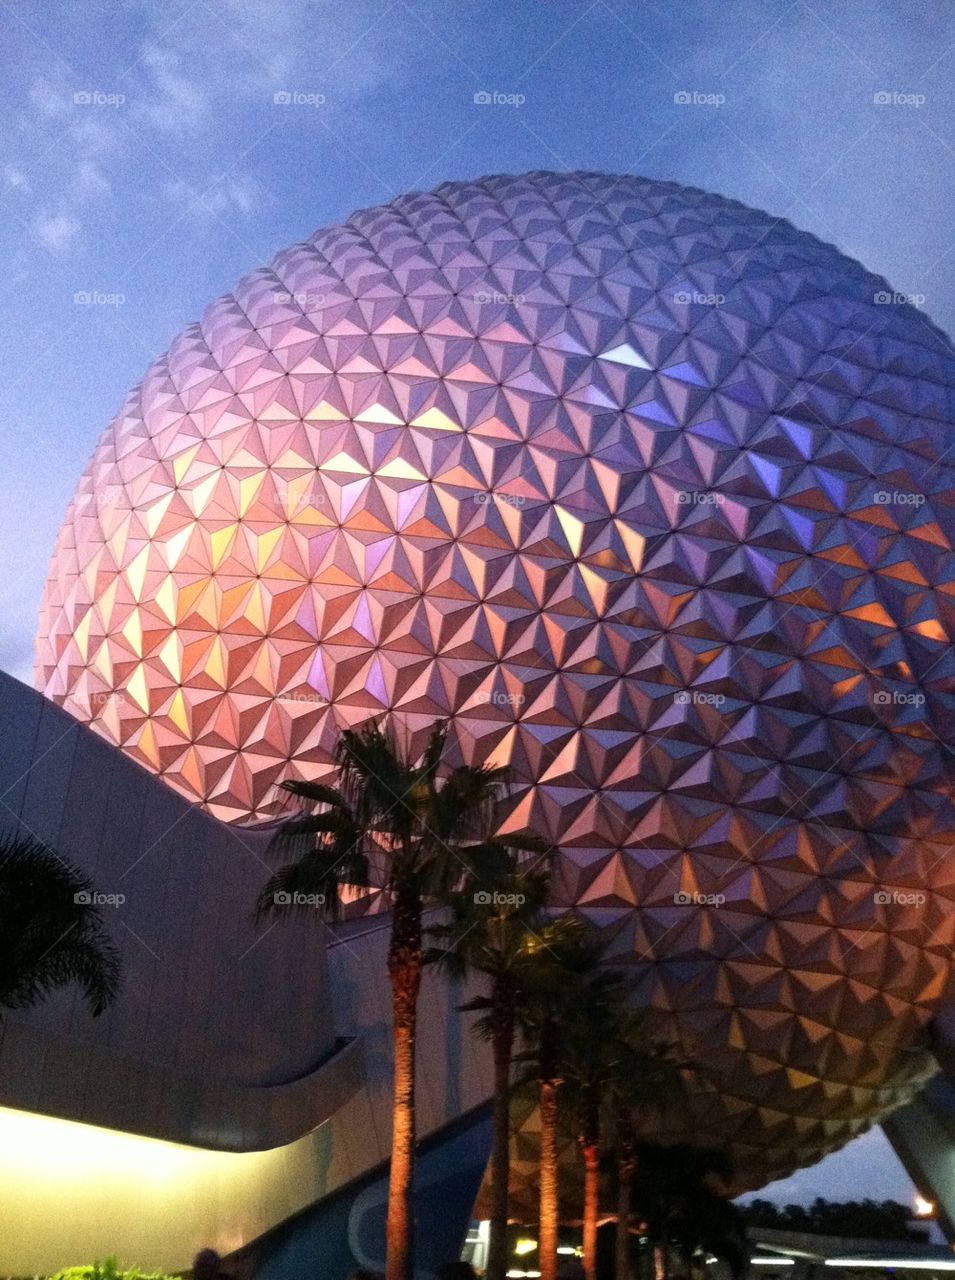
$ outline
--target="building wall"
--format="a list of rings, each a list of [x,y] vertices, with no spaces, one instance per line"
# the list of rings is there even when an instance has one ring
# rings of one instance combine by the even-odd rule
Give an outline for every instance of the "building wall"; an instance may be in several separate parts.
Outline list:
[[[0,1112],[0,1273],[44,1274],[64,1264],[115,1254],[125,1263],[173,1270],[187,1267],[197,1249],[210,1244],[225,1253],[237,1249],[385,1164],[390,1148],[390,996],[384,963],[388,931],[380,927],[329,948],[330,983],[340,1024],[359,1046],[353,1087],[326,1120],[294,1141],[268,1151],[239,1153],[203,1150],[119,1134],[20,1112]],[[419,1132],[424,1138],[487,1101],[492,1091],[487,1046],[467,1033],[466,1019],[455,1012],[463,994],[431,972],[423,984],[419,1041]],[[331,1273],[326,1280],[345,1280]]]
[[[123,990],[116,1007],[94,1021],[74,992],[64,992],[33,1011],[4,1014],[0,1035],[0,1273],[38,1274],[110,1254],[147,1268],[183,1269],[204,1244],[234,1251],[384,1164],[390,1145],[390,990],[386,974],[387,921],[373,920],[336,938],[320,921],[283,921],[257,931],[250,912],[268,870],[260,837],[217,823],[33,691],[5,676],[0,679],[0,832],[33,832],[88,871],[100,892],[125,896],[123,904],[103,909],[124,961]],[[421,996],[419,1124],[422,1137],[434,1133],[491,1096],[487,1048],[469,1035],[457,1007],[467,994],[429,973]]]

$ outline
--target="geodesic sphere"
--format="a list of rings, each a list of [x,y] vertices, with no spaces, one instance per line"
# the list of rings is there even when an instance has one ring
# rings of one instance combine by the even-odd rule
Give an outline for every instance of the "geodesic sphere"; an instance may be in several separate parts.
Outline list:
[[[326,773],[339,728],[391,708],[412,738],[451,715],[463,757],[510,764],[515,786],[510,824],[535,828],[562,847],[556,897],[597,921],[667,1034],[707,1061],[717,1093],[688,1106],[683,1122],[698,1139],[730,1143],[747,1184],[830,1150],[909,1094],[930,1068],[921,1033],[946,991],[954,932],[950,739],[953,659],[953,352],[943,333],[857,263],[786,222],[701,191],[631,177],[537,173],[449,184],[362,212],[286,251],[209,308],[148,371],[98,445],[61,530],[43,604],[37,658],[38,687],[162,777],[228,821],[268,815],[281,779]]]

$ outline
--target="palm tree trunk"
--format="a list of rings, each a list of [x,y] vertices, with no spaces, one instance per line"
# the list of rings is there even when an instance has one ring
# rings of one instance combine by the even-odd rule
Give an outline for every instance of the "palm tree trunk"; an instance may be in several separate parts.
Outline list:
[[[552,1078],[543,1078],[539,1084],[539,1104],[541,1123],[539,1238],[538,1249],[540,1280],[556,1280],[559,1215],[557,1168],[556,1122],[557,1118],[557,1082]]]
[[[586,1280],[596,1280],[596,1256],[599,1203],[599,1143],[588,1139],[582,1145],[582,1150],[584,1165],[584,1189],[583,1244],[583,1263]]]
[[[618,1123],[618,1132],[622,1133],[618,1155],[617,1168],[617,1226],[615,1246],[615,1280],[631,1280],[630,1255],[630,1230],[632,1189],[635,1165],[632,1143],[623,1131],[624,1126]]]
[[[413,1280],[413,1233],[414,1225],[413,1178],[416,1134],[415,1098],[415,1053],[417,1006],[421,975],[421,915],[420,896],[415,881],[407,881],[395,885],[393,924],[388,963],[393,999],[393,1042],[394,1054],[392,1146],[386,1228],[386,1280]]]
[[[653,1248],[654,1264],[654,1272],[655,1280],[668,1280],[668,1274],[669,1270],[668,1261],[668,1243],[664,1240],[655,1243]]]
[[[513,994],[508,984],[502,980],[495,983],[492,993],[494,1086],[490,1200],[490,1237],[485,1275],[487,1280],[505,1280],[508,1264],[508,1256],[510,1105],[510,1081],[514,1036]]]

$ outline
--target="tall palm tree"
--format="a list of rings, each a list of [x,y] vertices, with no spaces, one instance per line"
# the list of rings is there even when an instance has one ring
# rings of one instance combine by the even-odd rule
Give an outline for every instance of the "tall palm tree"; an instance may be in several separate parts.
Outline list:
[[[392,731],[372,722],[341,734],[337,751],[337,784],[333,786],[302,781],[287,781],[282,787],[299,802],[300,812],[281,825],[274,847],[297,855],[270,878],[259,897],[258,914],[315,908],[298,904],[319,902],[327,917],[338,915],[341,889],[379,887],[386,891],[391,903],[392,921],[387,964],[392,991],[394,1067],[392,1144],[386,1230],[386,1280],[411,1280],[413,1264],[413,1173],[416,1135],[415,1098],[415,1049],[418,1000],[423,962],[422,911],[428,900],[447,901],[452,890],[481,864],[504,865],[509,848],[522,847],[519,835],[499,839],[492,834],[495,809],[505,778],[504,770],[485,766],[442,768],[448,726],[436,723],[420,758],[411,760],[398,746]],[[527,849],[537,851],[540,843],[528,838]]]
[[[554,921],[561,933],[534,946],[535,962],[528,968],[517,1013],[518,1022],[527,1047],[517,1058],[527,1064],[527,1077],[536,1083],[540,1125],[540,1165],[538,1255],[541,1280],[556,1280],[559,1214],[557,1131],[559,1091],[564,1079],[564,1039],[574,1019],[584,1011],[586,978],[595,972],[602,950],[596,934],[580,918],[567,916]]]
[[[632,1280],[631,1255],[631,1234],[633,1183],[636,1166],[635,1135],[632,1117],[626,1108],[621,1108],[614,1115],[616,1186],[617,1201],[616,1214],[617,1223],[614,1256],[614,1280]]]
[[[627,991],[622,978],[611,970],[602,969],[585,976],[580,985],[581,1003],[563,1029],[561,1051],[564,1100],[575,1126],[578,1149],[582,1158],[584,1199],[582,1237],[585,1280],[595,1280],[602,1126],[602,1115],[613,1076],[626,1068],[621,1058],[625,1051],[621,1024]]]
[[[119,955],[102,926],[101,912],[95,903],[92,885],[84,874],[42,842],[33,838],[0,836],[0,1008],[15,1009],[31,1007],[60,987],[77,983],[93,1016],[99,1016],[116,998],[119,982]]]
[[[485,1275],[488,1280],[505,1280],[508,1264],[511,1074],[516,1032],[516,1012],[528,972],[565,931],[559,922],[551,923],[543,914],[549,888],[551,853],[527,868],[514,861],[504,876],[496,876],[491,866],[482,867],[463,892],[452,897],[448,921],[429,930],[442,945],[428,954],[459,979],[473,973],[484,977],[487,992],[461,1006],[462,1010],[481,1013],[475,1030],[491,1041],[493,1065],[493,1114],[490,1171],[490,1233]]]
[[[601,968],[594,973],[581,975],[580,1006],[564,1028],[561,1052],[566,1107],[575,1122],[577,1142],[584,1168],[583,1259],[587,1280],[596,1280],[600,1171],[608,1131],[616,1130],[626,1143],[626,1123],[638,1109],[656,1104],[677,1091],[681,1082],[681,1068],[671,1057],[671,1048],[655,1043],[650,1035],[645,1012],[628,1005],[628,983],[623,973]],[[626,1242],[629,1217],[628,1213],[617,1235]]]
[[[695,1067],[677,1056],[675,1046],[652,1041],[644,1010],[622,1006],[614,1020],[612,1067],[605,1074],[603,1084],[606,1135],[613,1149],[617,1192],[614,1268],[615,1280],[631,1280],[631,1233],[633,1186],[637,1163],[637,1134],[640,1116],[652,1109],[659,1109],[685,1092],[685,1075]]]

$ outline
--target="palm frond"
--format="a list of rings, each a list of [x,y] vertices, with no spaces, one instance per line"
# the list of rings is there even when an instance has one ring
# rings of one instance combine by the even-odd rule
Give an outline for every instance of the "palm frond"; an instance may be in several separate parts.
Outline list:
[[[333,844],[313,848],[300,858],[281,867],[269,879],[258,896],[255,912],[256,920],[260,922],[267,916],[286,913],[315,914],[337,920],[341,910],[340,890],[344,888],[364,888],[368,886],[369,876],[368,860],[360,846],[353,844],[341,848]]]
[[[340,789],[360,828],[365,831],[379,830],[395,832],[404,837],[414,825],[414,793],[417,780],[416,772],[402,757],[390,728],[383,728],[376,719],[356,729],[345,730],[340,737],[337,752]]]
[[[309,805],[322,804],[334,809],[345,807],[345,801],[338,789],[332,786],[312,781],[287,779],[280,784],[281,789],[298,800]]]
[[[500,798],[507,774],[506,770],[489,765],[477,766],[462,765],[453,769],[434,792],[431,798],[430,823],[439,837],[447,841],[486,838],[492,829],[495,809]]]
[[[449,723],[446,719],[435,723],[431,731],[423,754],[418,772],[420,776],[429,779],[434,778],[440,765],[446,745],[449,729]]]
[[[98,1016],[118,995],[120,971],[118,952],[103,927],[102,914],[93,901],[93,887],[88,877],[50,847],[33,838],[7,836],[0,839],[0,1007],[27,1008],[62,986],[78,984],[93,1015]]]

